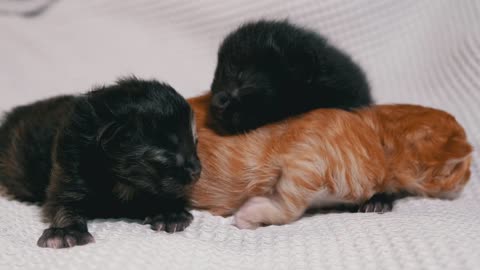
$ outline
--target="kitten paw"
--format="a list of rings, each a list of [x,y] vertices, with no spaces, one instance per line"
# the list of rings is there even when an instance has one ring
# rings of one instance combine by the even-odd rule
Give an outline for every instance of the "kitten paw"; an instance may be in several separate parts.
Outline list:
[[[386,194],[375,194],[375,195],[371,197],[371,198],[361,205],[359,206],[358,211],[358,212],[362,212],[367,213],[373,212],[381,214],[392,211],[393,207],[394,200],[393,196]]]
[[[144,224],[150,224],[152,230],[159,231],[165,231],[169,233],[179,232],[185,230],[191,223],[193,219],[193,215],[186,210],[181,210],[183,211],[177,212],[165,213],[159,214],[153,217],[147,217],[144,222]]]
[[[233,225],[240,229],[248,229],[253,230],[263,225],[259,220],[261,220],[263,215],[262,210],[264,208],[263,206],[272,204],[268,198],[262,197],[254,197],[250,199],[235,213],[234,218]]]
[[[248,218],[243,217],[241,214],[239,215],[236,214],[234,217],[233,225],[240,229],[245,229],[252,230],[256,229],[261,226],[261,224],[248,220]]]
[[[89,232],[85,232],[73,229],[65,228],[49,228],[45,229],[42,235],[39,239],[37,243],[38,247],[51,248],[66,248],[75,246],[80,245],[84,245],[90,243],[94,243],[95,241],[93,237]]]

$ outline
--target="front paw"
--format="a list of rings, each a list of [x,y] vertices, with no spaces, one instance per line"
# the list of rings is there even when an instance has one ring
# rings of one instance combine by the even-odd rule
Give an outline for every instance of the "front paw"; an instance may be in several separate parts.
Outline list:
[[[193,215],[186,210],[183,210],[179,212],[170,212],[159,214],[153,217],[147,217],[144,222],[144,224],[150,224],[152,229],[156,231],[165,231],[169,233],[179,232],[185,230],[191,223],[193,219]]]
[[[65,248],[72,247],[78,245],[83,245],[95,242],[93,236],[87,231],[83,232],[78,230],[66,228],[49,228],[45,229],[42,235],[39,239],[37,243],[38,247],[51,248]]]
[[[362,212],[366,213],[373,212],[381,214],[392,211],[394,202],[394,197],[391,195],[381,193],[373,196],[368,200],[366,202],[359,206],[358,212]]]

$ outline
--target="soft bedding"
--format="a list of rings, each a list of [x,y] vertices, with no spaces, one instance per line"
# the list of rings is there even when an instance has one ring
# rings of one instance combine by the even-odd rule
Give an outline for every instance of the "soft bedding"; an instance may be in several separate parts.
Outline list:
[[[262,1],[166,0],[115,1],[111,0],[89,1],[62,0],[58,1],[25,1],[20,5],[8,0],[0,2],[0,110],[5,111],[16,105],[55,94],[83,92],[95,84],[109,83],[120,75],[134,75],[166,80],[188,98],[207,90],[213,75],[216,49],[223,36],[240,22],[253,18],[286,18],[321,31],[340,47],[351,53],[367,72],[377,102],[421,104],[443,109],[453,114],[465,126],[470,140],[476,149],[480,148],[480,1],[409,1]],[[171,235],[152,231],[148,226],[127,220],[95,220],[88,225],[96,240],[95,244],[63,250],[40,249],[35,242],[46,225],[41,222],[40,207],[0,198],[0,269],[476,269],[480,268],[480,213],[479,152],[475,149],[471,180],[460,198],[453,201],[411,198],[400,200],[392,213],[382,214],[329,213],[305,217],[291,225],[266,227],[253,231],[241,231],[230,225],[231,218],[215,217],[205,212],[195,211],[194,223],[184,232]]]

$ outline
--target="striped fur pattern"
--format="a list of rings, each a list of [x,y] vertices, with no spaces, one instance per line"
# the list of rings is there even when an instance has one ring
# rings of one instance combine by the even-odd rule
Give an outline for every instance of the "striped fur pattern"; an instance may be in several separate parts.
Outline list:
[[[285,224],[295,221],[310,207],[323,207],[341,203],[361,204],[371,198],[374,194],[386,192],[390,193],[407,192],[414,195],[444,198],[452,198],[458,195],[470,176],[469,170],[472,148],[467,141],[464,130],[450,114],[439,110],[414,105],[392,105],[376,106],[351,112],[334,109],[320,109],[276,123],[265,126],[245,134],[230,136],[220,136],[211,129],[208,112],[209,94],[188,100],[196,113],[199,142],[198,151],[203,168],[199,182],[195,185],[192,195],[193,206],[222,216],[235,215],[235,225],[240,228],[252,229],[265,224]]]

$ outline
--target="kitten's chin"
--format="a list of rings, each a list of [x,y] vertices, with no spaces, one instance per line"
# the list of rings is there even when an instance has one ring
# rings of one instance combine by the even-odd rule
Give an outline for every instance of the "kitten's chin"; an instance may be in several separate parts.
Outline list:
[[[214,130],[220,135],[227,135],[235,133],[234,130],[235,130],[231,125],[228,120],[224,120],[224,118],[222,117],[212,115],[209,122],[209,126]]]
[[[239,112],[234,112],[227,116],[218,116],[213,118],[213,128],[221,135],[232,135],[244,132],[247,132],[254,129],[258,126],[256,121],[245,121],[245,117]]]
[[[156,195],[166,198],[176,199],[181,198],[183,198],[189,194],[190,194],[193,187],[194,182],[190,184],[180,185],[173,185],[167,188],[165,187],[159,187],[155,192]]]

